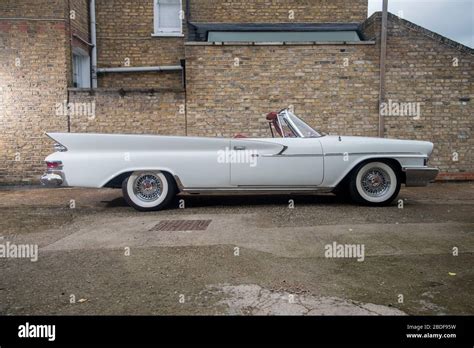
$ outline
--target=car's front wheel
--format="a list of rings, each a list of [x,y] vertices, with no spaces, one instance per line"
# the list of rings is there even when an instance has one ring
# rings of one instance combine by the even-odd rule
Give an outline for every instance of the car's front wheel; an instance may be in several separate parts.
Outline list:
[[[158,171],[145,171],[141,172],[133,172],[129,177],[125,178],[122,184],[122,190],[124,198],[129,205],[140,211],[150,211],[163,209],[167,206],[176,194],[176,187],[173,179],[171,175],[167,173]]]
[[[370,205],[388,205],[397,197],[400,190],[401,183],[397,168],[391,164],[383,162],[375,161],[359,165],[353,172],[349,185],[349,190],[353,200],[360,203]]]

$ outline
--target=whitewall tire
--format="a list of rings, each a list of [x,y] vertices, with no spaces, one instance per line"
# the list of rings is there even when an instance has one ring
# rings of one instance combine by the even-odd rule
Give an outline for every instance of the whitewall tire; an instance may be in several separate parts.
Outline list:
[[[171,175],[167,173],[158,171],[138,171],[133,173],[122,182],[122,190],[124,198],[129,205],[140,211],[150,211],[164,209],[176,195],[176,187],[173,179]]]
[[[362,164],[357,167],[352,174],[349,186],[351,196],[353,200],[360,203],[370,205],[388,205],[397,197],[400,189],[401,183],[397,168],[389,163],[375,161]]]

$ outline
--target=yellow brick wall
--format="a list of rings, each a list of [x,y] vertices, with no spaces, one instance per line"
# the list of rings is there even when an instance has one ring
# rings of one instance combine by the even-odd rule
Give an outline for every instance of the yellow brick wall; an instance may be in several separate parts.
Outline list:
[[[55,115],[55,104],[61,102],[67,98],[67,81],[68,77],[67,64],[67,49],[68,39],[66,33],[64,21],[45,21],[1,20],[0,25],[0,162],[0,183],[10,183],[34,180],[38,182],[38,177],[44,169],[44,158],[52,152],[52,144],[44,134],[45,131],[67,131],[67,124],[66,117]]]
[[[269,136],[269,132],[265,120],[265,113],[293,104],[296,112],[317,129],[327,133],[335,134],[377,136],[379,105],[379,60],[380,44],[378,40],[380,29],[380,17],[375,17],[365,25],[366,37],[377,39],[377,45],[255,45],[215,46],[187,44],[186,48],[187,66],[187,101],[189,134],[212,136],[231,136],[241,133],[251,136]],[[399,103],[420,103],[421,117],[391,115],[385,117],[385,132],[387,137],[404,139],[427,140],[436,144],[431,163],[445,172],[474,172],[472,129],[474,125],[473,101],[474,97],[473,75],[474,51],[390,15],[387,55],[386,99]],[[461,98],[471,98],[466,103]]]
[[[127,91],[121,94],[114,89],[110,90],[103,89],[91,94],[86,91],[71,91],[70,96],[70,103],[95,103],[95,115],[80,115],[71,117],[71,132],[79,132],[119,133],[136,134],[184,135],[185,135],[185,115],[184,110],[185,100],[183,92],[175,91]]]
[[[265,116],[269,112],[278,110],[289,105],[294,105],[296,113],[302,116],[307,123],[324,132],[352,135],[376,136],[378,113],[377,105],[378,85],[378,72],[377,53],[373,45],[308,45],[276,46],[257,45],[253,46],[186,46],[187,64],[187,98],[189,134],[211,136],[233,136],[238,133],[250,136],[270,136]]]
[[[409,117],[386,117],[386,136],[403,139],[428,140],[435,143],[435,150],[430,160],[431,164],[438,166],[446,172],[474,171],[474,157],[472,151],[474,147],[474,140],[472,132],[474,128],[474,50],[461,47],[450,40],[430,39],[431,33],[415,30],[403,21],[391,16],[387,46],[387,100],[403,102],[419,102],[421,114],[419,121]],[[464,103],[459,99],[469,97],[469,102]]]
[[[190,5],[191,21],[201,22],[256,23],[305,22],[361,22],[367,18],[368,6],[368,0],[353,0],[349,1],[343,0],[191,0]]]
[[[179,65],[180,60],[184,58],[184,46],[185,38],[177,37],[152,37],[153,29],[153,0],[97,0],[98,67],[123,67],[128,61],[131,67],[165,65]],[[367,0],[352,0],[348,6],[347,0],[234,0],[190,0],[190,13],[183,20],[184,35],[186,35],[186,19],[199,22],[227,22],[231,23],[250,22],[361,22],[367,17]],[[133,87],[151,87],[162,88],[170,86],[177,88],[181,83],[179,75],[174,76],[174,80],[161,74],[154,75],[152,79],[139,74],[116,75],[112,78],[100,73],[99,78],[99,86],[105,87],[122,86],[131,82]],[[182,0],[183,11],[186,11],[186,1]]]
[[[184,37],[153,37],[154,28],[153,23],[153,0],[96,0],[97,24],[98,68],[117,67],[123,67],[127,64],[132,67],[171,65],[180,65],[180,60],[184,58]],[[124,75],[116,75],[112,78],[106,74],[99,74],[99,87],[120,87],[130,83],[130,87],[180,88],[181,84],[181,74],[168,75],[159,73],[150,75],[128,73]],[[183,19],[183,30],[187,29]]]
[[[217,46],[184,44],[184,38],[152,38],[152,0],[137,0],[133,6],[126,0],[98,0],[99,67],[121,66],[125,57],[130,58],[131,66],[177,64],[179,59],[186,58],[186,93],[182,89],[181,73],[106,74],[100,80],[101,88],[93,93],[66,89],[70,86],[71,66],[69,22],[74,33],[87,31],[85,0],[71,0],[72,8],[77,8],[78,20],[70,22],[66,0],[38,1],[34,8],[25,0],[0,2],[0,17],[13,17],[0,21],[0,183],[36,182],[44,167],[43,160],[51,151],[51,142],[44,135],[45,131],[68,131],[67,115],[57,115],[55,106],[67,100],[74,103],[95,103],[95,117],[73,116],[69,123],[73,132],[140,133],[184,135],[187,127],[189,135],[230,136],[241,133],[251,136],[269,136],[265,113],[293,104],[296,113],[317,129],[327,133],[338,134],[376,136],[378,124],[379,52],[380,17],[376,15],[366,22],[363,28],[366,38],[375,38],[376,44],[350,45],[251,45]],[[421,119],[398,116],[386,116],[386,133],[389,137],[434,141],[435,149],[431,162],[446,172],[474,172],[472,128],[473,124],[473,50],[438,36],[390,15],[387,57],[387,98],[397,102],[419,102],[421,106]],[[231,4],[222,1],[221,6],[241,6],[242,1]],[[44,20],[12,19],[18,17],[36,18]],[[460,98],[471,98],[466,103]]]
[[[0,3],[0,17],[7,18],[37,18],[48,19],[55,18],[64,19],[68,10],[66,0],[32,0],[28,1],[22,0],[2,0]]]
[[[72,42],[74,47],[76,46],[81,48],[88,53],[91,47],[87,45],[82,40],[90,42],[90,38],[89,31],[90,33],[89,22],[89,13],[88,9],[89,5],[89,0],[69,0],[68,4],[69,16],[69,20],[71,27],[72,35],[76,35],[81,38],[79,39],[74,36]]]

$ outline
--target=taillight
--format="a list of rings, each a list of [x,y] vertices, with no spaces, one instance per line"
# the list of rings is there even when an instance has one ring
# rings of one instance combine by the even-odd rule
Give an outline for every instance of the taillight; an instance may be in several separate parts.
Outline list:
[[[49,169],[53,169],[58,170],[62,169],[63,166],[61,161],[46,161],[47,168]]]

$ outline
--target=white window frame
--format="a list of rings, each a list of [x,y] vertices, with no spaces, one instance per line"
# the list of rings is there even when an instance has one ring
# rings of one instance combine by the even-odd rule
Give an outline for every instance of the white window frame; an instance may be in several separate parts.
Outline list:
[[[77,47],[73,48],[73,73],[74,77],[72,82],[77,84],[76,88],[91,88],[91,72],[90,57],[87,52]],[[76,56],[80,58],[80,66],[76,70]]]
[[[158,36],[158,37],[162,36],[175,37],[183,37],[183,28],[182,19],[179,27],[179,31],[176,31],[176,28],[160,28],[159,18],[160,4],[160,0],[153,0],[154,2],[154,32],[151,36]],[[179,6],[181,12],[182,10],[182,0],[179,0]],[[180,18],[181,16],[182,11],[181,13],[180,14]]]

